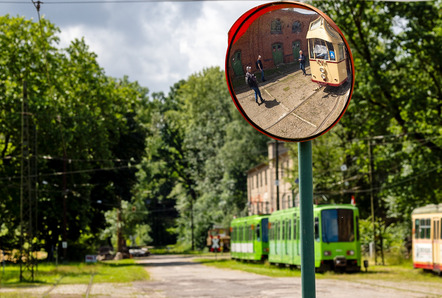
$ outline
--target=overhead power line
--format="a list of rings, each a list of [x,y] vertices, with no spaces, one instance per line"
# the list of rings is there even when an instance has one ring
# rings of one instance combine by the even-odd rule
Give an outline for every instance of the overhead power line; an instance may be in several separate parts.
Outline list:
[[[185,2],[229,2],[240,1],[238,0],[126,0],[128,1],[122,0],[94,0],[90,1],[84,0],[86,1],[32,1],[33,3],[40,4],[57,4],[55,5],[62,4],[99,4],[114,3],[118,4],[137,3],[149,3],[170,2],[174,2],[178,3]],[[29,4],[29,1],[2,1],[0,0],[0,4]],[[255,0],[241,0],[244,1],[257,1]]]

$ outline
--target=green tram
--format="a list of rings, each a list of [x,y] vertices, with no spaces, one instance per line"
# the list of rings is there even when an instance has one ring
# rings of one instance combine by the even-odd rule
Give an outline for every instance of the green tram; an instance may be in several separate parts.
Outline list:
[[[361,251],[359,231],[359,212],[358,208],[352,205],[315,205],[313,210],[314,214],[314,231],[315,267],[317,272],[323,272],[329,270],[344,271],[360,271],[361,265]],[[300,219],[300,211],[298,207],[295,207],[274,212],[269,217],[269,254],[268,259],[270,263],[297,266],[301,266]]]
[[[235,259],[257,261],[261,261],[267,258],[269,250],[268,233],[268,219],[269,215],[255,215],[234,219],[231,223],[230,231],[231,233],[231,258]]]

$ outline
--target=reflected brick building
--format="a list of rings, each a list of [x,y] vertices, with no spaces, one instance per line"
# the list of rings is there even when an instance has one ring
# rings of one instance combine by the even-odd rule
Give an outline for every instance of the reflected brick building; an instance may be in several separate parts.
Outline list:
[[[247,30],[230,49],[229,66],[230,66],[229,73],[230,78],[245,75],[245,66],[250,65],[253,72],[257,71],[256,62],[258,55],[262,56],[264,70],[273,69],[282,64],[298,62],[299,54],[299,50],[303,50],[306,55],[308,47],[306,36],[310,22],[317,18],[318,14],[305,14],[293,9],[281,9],[266,13],[253,22]]]

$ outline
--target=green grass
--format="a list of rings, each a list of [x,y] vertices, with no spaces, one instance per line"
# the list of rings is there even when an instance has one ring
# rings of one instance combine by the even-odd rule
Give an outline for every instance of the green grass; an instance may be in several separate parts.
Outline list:
[[[20,270],[19,265],[10,265],[5,267],[5,273],[0,269],[0,281],[2,287],[11,287],[35,285],[54,284],[88,284],[93,274],[93,283],[98,283],[129,282],[141,280],[148,280],[149,276],[147,272],[143,267],[138,265],[131,259],[125,260],[100,262],[92,264],[80,263],[73,263],[60,265],[56,266],[52,264],[39,264],[34,275],[34,282],[20,282],[19,279]]]

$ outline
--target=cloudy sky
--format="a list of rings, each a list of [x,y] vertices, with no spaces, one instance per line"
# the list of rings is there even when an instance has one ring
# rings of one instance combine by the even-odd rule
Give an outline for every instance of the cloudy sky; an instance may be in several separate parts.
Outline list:
[[[211,66],[219,66],[224,70],[228,30],[239,17],[248,10],[256,6],[271,1],[209,1],[163,2],[156,0],[152,2],[122,3],[96,3],[104,0],[63,1],[43,0],[39,13],[60,28],[60,47],[65,47],[75,38],[84,37],[91,50],[98,55],[98,61],[108,76],[121,77],[128,74],[130,81],[138,81],[141,85],[149,88],[150,92],[169,92],[169,87],[178,81]],[[32,2],[23,0],[9,1],[0,0],[0,15],[22,16],[38,21],[37,11]]]

